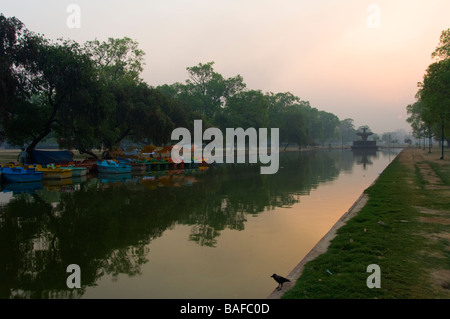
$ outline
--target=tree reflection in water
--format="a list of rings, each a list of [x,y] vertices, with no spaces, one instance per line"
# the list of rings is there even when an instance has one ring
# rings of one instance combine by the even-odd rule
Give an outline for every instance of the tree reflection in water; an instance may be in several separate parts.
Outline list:
[[[106,178],[90,178],[72,187],[71,192],[55,192],[51,187],[39,187],[34,191],[17,195],[0,210],[0,298],[80,298],[87,287],[93,285],[106,274],[116,279],[120,274],[135,276],[141,274],[141,266],[151,258],[149,243],[177,224],[191,225],[191,233],[188,239],[201,245],[215,247],[223,229],[244,230],[248,214],[254,215],[279,207],[290,207],[322,182],[334,179],[340,172],[350,170],[355,160],[350,152],[331,151],[318,153],[310,152],[282,154],[278,174],[261,176],[259,166],[246,164],[216,165],[205,171],[173,173],[160,176],[129,177],[110,181]],[[68,275],[65,268],[70,264],[78,264],[81,269],[81,289],[67,289],[66,282]]]

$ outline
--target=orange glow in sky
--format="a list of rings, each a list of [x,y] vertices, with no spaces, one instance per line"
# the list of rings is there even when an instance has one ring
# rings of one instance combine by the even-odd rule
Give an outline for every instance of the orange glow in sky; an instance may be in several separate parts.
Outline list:
[[[264,92],[290,92],[311,103],[313,107],[336,114],[340,119],[353,118],[355,126],[369,125],[374,132],[381,133],[401,128],[412,131],[406,121],[406,106],[415,101],[417,82],[421,81],[426,68],[432,62],[431,54],[438,44],[441,31],[450,28],[450,1],[446,0],[339,0],[302,0],[233,0],[109,1],[76,1],[35,1],[7,1],[1,5],[1,12],[7,17],[16,16],[31,30],[53,39],[64,37],[83,43],[96,38],[102,41],[110,37],[129,37],[137,41],[146,53],[146,64],[142,76],[146,82],[153,86],[183,82],[187,79],[186,67],[215,60],[215,70],[225,77],[241,74],[249,89],[258,89]],[[66,22],[70,14],[66,10],[71,3],[80,7],[80,26],[71,29]]]

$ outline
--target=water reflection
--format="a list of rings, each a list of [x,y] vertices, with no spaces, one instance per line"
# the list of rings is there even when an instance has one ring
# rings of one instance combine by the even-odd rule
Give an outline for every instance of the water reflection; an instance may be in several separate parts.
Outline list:
[[[191,228],[188,240],[205,247],[216,247],[222,231],[226,229],[243,231],[249,214],[254,215],[280,207],[290,207],[307,195],[321,183],[333,180],[342,172],[351,173],[355,162],[370,165],[369,159],[378,154],[360,156],[348,151],[324,151],[281,154],[279,172],[273,175],[261,175],[257,165],[215,165],[206,170],[189,170],[154,172],[146,175],[106,176],[91,176],[78,180],[47,182],[42,185],[3,185],[3,192],[13,192],[14,196],[0,211],[0,298],[79,298],[84,294],[87,287],[95,285],[104,275],[116,280],[121,273],[132,277],[141,275],[142,267],[151,257],[150,243],[177,224],[186,225]],[[82,289],[69,290],[66,285],[66,267],[73,263],[78,264],[82,270]]]
[[[362,150],[353,150],[353,155],[356,160],[357,165],[362,165],[364,170],[366,170],[368,165],[372,165],[373,164],[372,160],[374,159],[378,159],[379,157],[380,152],[376,150],[364,149],[360,149]]]
[[[37,182],[19,183],[12,183],[8,182],[3,184],[3,189],[2,187],[3,192],[11,192],[15,195],[25,193],[33,193],[37,190],[43,188],[41,180]]]

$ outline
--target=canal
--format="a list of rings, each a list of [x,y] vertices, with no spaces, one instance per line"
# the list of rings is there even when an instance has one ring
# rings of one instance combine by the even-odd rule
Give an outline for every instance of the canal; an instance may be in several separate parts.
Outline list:
[[[23,185],[2,185],[0,200],[0,298],[227,298],[266,298],[277,285],[270,276],[274,273],[286,276],[352,205],[360,195],[398,154],[401,149],[392,149],[369,153],[354,153],[348,150],[328,150],[280,153],[280,170],[274,175],[261,175],[257,165],[227,164],[212,166],[208,169],[158,172],[135,176],[92,176],[55,183],[43,183]],[[67,281],[72,272],[67,272],[68,265],[79,265],[81,288],[68,288]]]

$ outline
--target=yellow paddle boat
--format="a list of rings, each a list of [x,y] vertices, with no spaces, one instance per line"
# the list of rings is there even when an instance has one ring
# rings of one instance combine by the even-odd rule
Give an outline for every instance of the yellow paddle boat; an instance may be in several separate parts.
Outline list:
[[[62,169],[58,167],[52,166],[43,167],[40,165],[36,165],[36,171],[39,171],[43,173],[43,179],[58,179],[71,178],[72,176],[72,170],[70,169]]]

